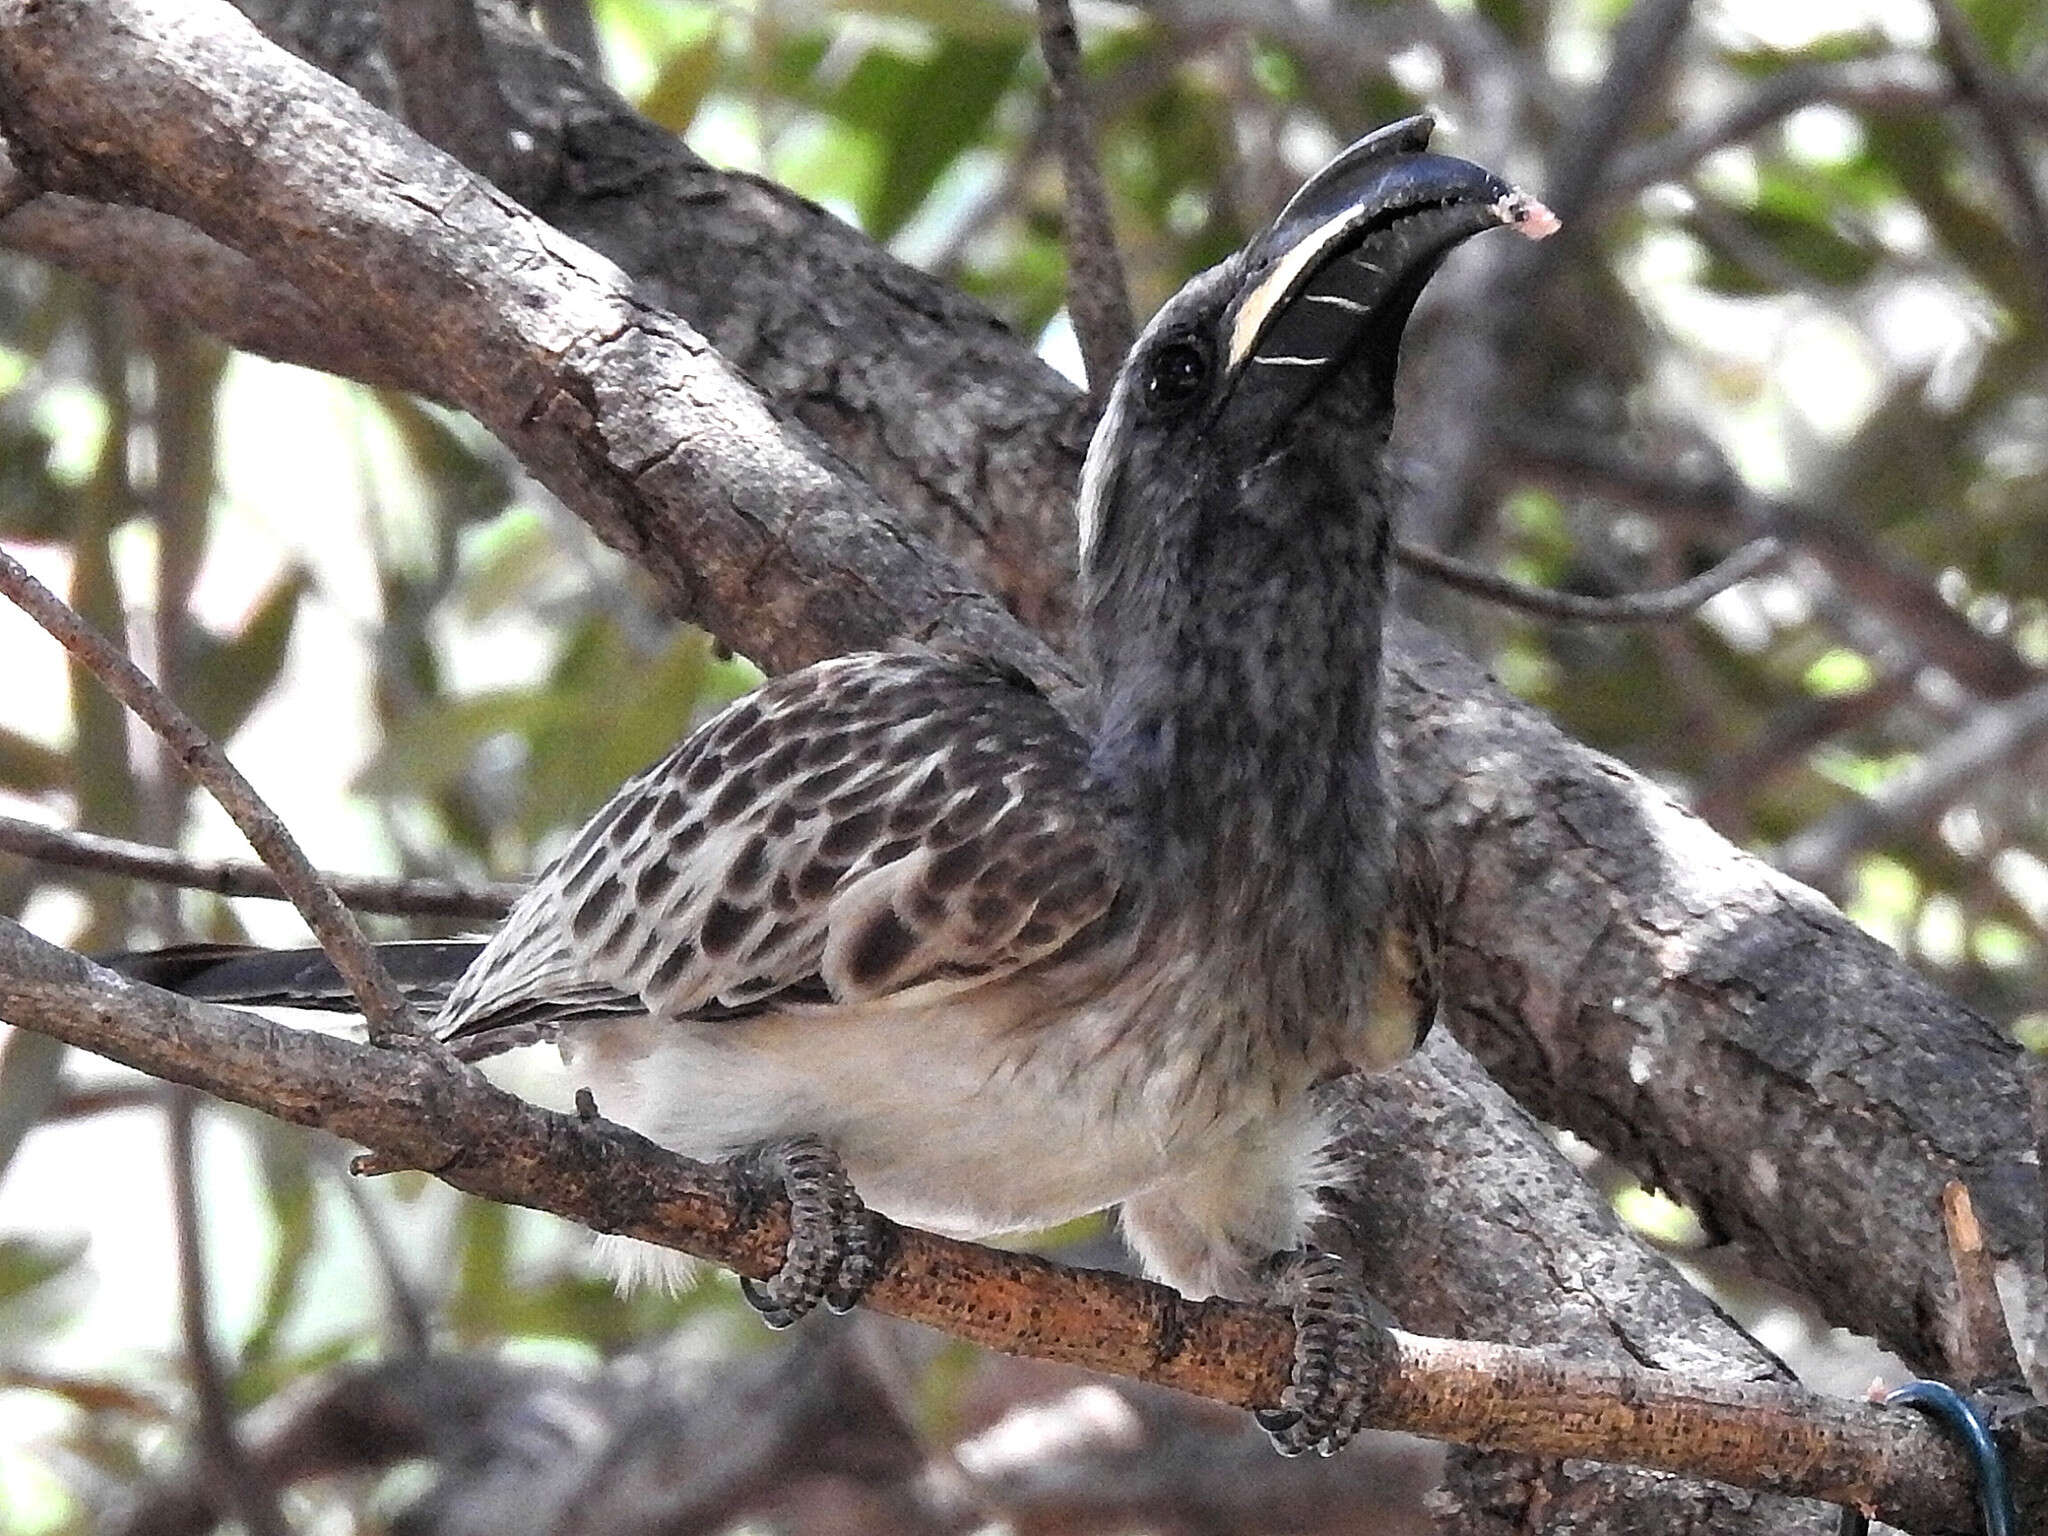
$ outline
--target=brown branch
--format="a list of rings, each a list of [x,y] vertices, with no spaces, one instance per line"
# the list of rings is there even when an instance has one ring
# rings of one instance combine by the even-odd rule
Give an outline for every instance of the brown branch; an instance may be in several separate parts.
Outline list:
[[[116,1413],[154,1422],[171,1420],[174,1412],[168,1404],[131,1386],[98,1379],[79,1377],[20,1364],[0,1365],[0,1390],[16,1390],[45,1393],[59,1398],[92,1415]]]
[[[1135,328],[1106,191],[1094,150],[1091,115],[1087,105],[1080,45],[1070,0],[1038,0],[1040,43],[1051,89],[1054,135],[1061,161],[1067,222],[1068,306],[1084,359],[1090,393],[1098,400],[1106,397],[1134,337]]]
[[[1394,553],[1401,564],[1448,587],[1512,609],[1567,623],[1622,625],[1673,623],[1691,616],[1710,599],[1774,566],[1784,557],[1780,540],[1767,536],[1746,543],[1698,576],[1667,588],[1615,597],[1593,597],[1534,586],[1420,545],[1397,541]]]
[[[2033,281],[2036,303],[2043,318],[2048,320],[2048,214],[2027,157],[2012,123],[2011,84],[1997,67],[1954,0],[1929,0],[1946,59],[1962,94],[1973,106],[1992,156],[1994,167],[2004,186],[2019,225],[2016,256]]]
[[[31,200],[0,219],[0,239],[13,249],[58,264],[108,288],[129,292],[146,312],[181,318],[242,349],[273,359],[318,369],[380,388],[399,388],[437,399],[438,386],[404,349],[382,346],[365,335],[352,316],[325,309],[253,261],[171,217],[143,208],[114,206],[37,191],[25,178],[16,178]],[[0,208],[9,205],[0,181]]]
[[[1942,1192],[1942,1213],[1951,1264],[1956,1274],[1960,1310],[1959,1331],[1964,1342],[1958,1353],[1960,1384],[1977,1388],[1997,1379],[2009,1354],[2005,1314],[1996,1287],[1995,1267],[1966,1184],[1954,1180]]]
[[[533,157],[530,150],[522,152],[512,113],[486,50],[476,0],[380,0],[384,53],[396,80],[402,119],[413,129],[518,198],[531,195],[525,184]]]
[[[287,899],[276,875],[261,864],[244,861],[204,859],[145,844],[0,816],[0,851],[53,867],[97,872],[234,897]],[[322,873],[323,880],[354,910],[388,915],[491,919],[503,917],[524,887],[516,882],[467,883],[430,877],[392,877]]]
[[[1830,510],[1756,492],[1718,468],[1707,474],[1667,471],[1618,451],[1608,442],[1558,432],[1525,431],[1514,438],[1511,467],[1522,479],[1568,493],[1598,495],[1692,527],[1704,537],[1725,537],[1731,524],[1754,533],[1775,535],[1818,562],[1841,590],[1868,608],[1925,660],[1984,698],[2008,698],[2040,685],[2045,675],[2002,639],[1982,632],[1944,600],[1930,578],[1873,547],[1862,529]]]
[[[1823,887],[1835,883],[1852,858],[1871,846],[1929,825],[1959,798],[1982,786],[1989,771],[2024,757],[2048,740],[2048,682],[2041,682],[2026,694],[1975,709],[1963,726],[1931,749],[1910,769],[1868,795],[1804,828],[1781,848],[1777,863],[1797,878]]]
[[[287,1536],[289,1529],[278,1503],[276,1488],[255,1470],[238,1437],[230,1394],[212,1338],[209,1295],[196,1179],[194,1134],[198,1095],[189,1089],[173,1093],[167,1106],[170,1173],[177,1242],[179,1308],[184,1344],[199,1420],[199,1454],[206,1473],[253,1536]]]
[[[422,1168],[472,1195],[553,1212],[593,1228],[678,1248],[760,1278],[776,1269],[786,1235],[786,1208],[751,1212],[726,1171],[685,1161],[616,1124],[550,1112],[506,1094],[444,1053],[389,1052],[296,1031],[129,982],[0,921],[0,1016],[144,1071],[365,1145],[384,1165]],[[1777,1493],[1875,1505],[1900,1527],[1930,1536],[1967,1531],[1971,1517],[1967,1474],[1939,1434],[1913,1417],[1780,1386],[1690,1379],[1681,1373],[1552,1359],[1533,1349],[1396,1335],[1384,1375],[1371,1388],[1377,1426],[1548,1456],[1588,1456],[1674,1470]],[[1282,1311],[1222,1301],[1191,1302],[1144,1281],[892,1228],[890,1258],[867,1303],[999,1350],[1084,1365],[1247,1407],[1275,1401],[1289,1374],[1293,1328]]]
[[[1718,114],[1690,120],[1662,138],[1618,156],[1596,194],[1602,207],[1617,205],[1654,183],[1680,179],[1713,152],[1747,139],[1807,106],[1825,103],[1872,113],[1926,112],[1953,101],[1956,89],[1943,72],[1919,54],[1794,65],[1765,78],[1753,93]]]
[[[114,645],[26,571],[10,554],[0,548],[0,593],[31,616],[112,694],[175,751],[181,768],[221,805],[278,880],[359,1002],[373,1040],[386,1044],[418,1034],[418,1024],[402,992],[390,978],[352,915],[322,878],[288,830],[221,749]]]

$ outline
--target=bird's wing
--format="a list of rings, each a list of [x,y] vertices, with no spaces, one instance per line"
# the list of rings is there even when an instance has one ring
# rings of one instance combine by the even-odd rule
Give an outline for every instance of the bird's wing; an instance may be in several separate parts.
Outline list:
[[[968,988],[1056,953],[1109,908],[1119,885],[1111,830],[1088,794],[1086,742],[1030,683],[987,666],[927,655],[867,654],[822,663],[764,685],[704,726],[661,762],[626,785],[588,824],[571,848],[537,879],[451,997],[440,1022],[445,1036],[474,1035],[562,1004],[588,1014],[594,992],[635,999],[657,1018],[713,1017]]]

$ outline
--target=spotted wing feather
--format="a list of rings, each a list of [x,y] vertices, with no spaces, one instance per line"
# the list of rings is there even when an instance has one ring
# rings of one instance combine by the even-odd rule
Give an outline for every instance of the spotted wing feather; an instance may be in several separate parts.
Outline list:
[[[596,997],[635,999],[657,1018],[719,1017],[969,988],[1058,952],[1107,910],[1117,890],[1110,834],[1087,794],[1085,743],[1055,708],[1026,684],[983,666],[929,656],[873,655],[840,658],[772,682],[732,706],[617,794],[530,889],[448,1002],[443,1032],[473,1035],[562,999],[572,1013],[604,1012]]]

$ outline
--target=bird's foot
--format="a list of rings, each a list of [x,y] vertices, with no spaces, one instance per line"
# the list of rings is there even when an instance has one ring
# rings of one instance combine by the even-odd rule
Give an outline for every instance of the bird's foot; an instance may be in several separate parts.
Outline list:
[[[833,1313],[843,1313],[855,1306],[880,1270],[884,1256],[880,1226],[855,1191],[837,1155],[817,1137],[803,1135],[766,1143],[735,1160],[735,1168],[748,1194],[764,1203],[780,1194],[790,1206],[790,1232],[781,1269],[765,1282],[741,1277],[741,1293],[771,1329],[788,1328],[822,1303]]]
[[[1392,1338],[1371,1316],[1372,1304],[1360,1278],[1338,1256],[1309,1247],[1278,1255],[1268,1265],[1275,1301],[1290,1307],[1297,1330],[1291,1381],[1276,1407],[1255,1411],[1255,1417],[1283,1456],[1298,1456],[1311,1449],[1328,1456],[1350,1441],[1363,1425],[1375,1385],[1392,1353]]]

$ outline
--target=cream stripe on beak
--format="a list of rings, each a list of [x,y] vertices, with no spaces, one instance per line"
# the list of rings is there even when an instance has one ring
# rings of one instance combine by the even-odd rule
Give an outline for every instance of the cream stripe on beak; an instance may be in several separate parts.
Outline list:
[[[1302,273],[1320,260],[1329,247],[1357,223],[1361,212],[1354,208],[1344,210],[1295,244],[1258,285],[1246,294],[1233,320],[1227,362],[1230,371],[1241,367],[1255,346],[1274,310],[1285,301]]]

